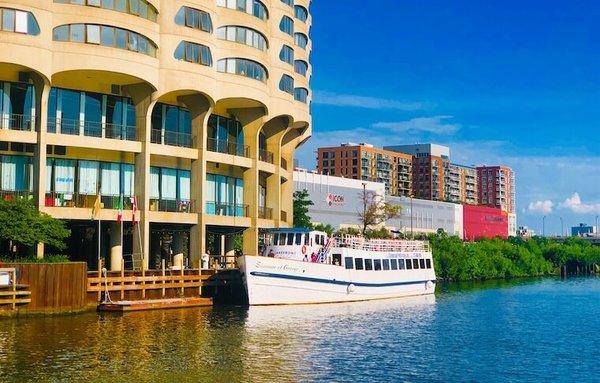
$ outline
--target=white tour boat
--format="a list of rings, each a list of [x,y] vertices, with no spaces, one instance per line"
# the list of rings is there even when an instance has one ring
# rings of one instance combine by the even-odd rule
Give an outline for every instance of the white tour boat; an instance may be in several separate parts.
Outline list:
[[[362,237],[350,236],[328,238],[327,233],[302,229],[271,229],[265,233],[265,243],[259,256],[244,255],[237,258],[240,273],[247,295],[249,305],[301,304],[357,301],[434,294],[436,279],[431,252],[428,243],[424,241],[392,240],[367,240]]]

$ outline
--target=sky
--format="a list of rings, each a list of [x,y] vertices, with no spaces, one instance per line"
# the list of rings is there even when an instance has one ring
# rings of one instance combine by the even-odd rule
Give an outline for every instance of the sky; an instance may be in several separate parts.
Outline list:
[[[311,7],[313,22],[311,33],[312,43],[313,136],[296,154],[300,167],[316,168],[315,151],[318,146],[336,146],[343,142],[367,142],[376,146],[431,142],[448,145],[452,162],[466,165],[505,164],[515,170],[518,222],[540,232],[544,215],[546,235],[560,233],[562,217],[564,230],[581,222],[594,225],[600,212],[600,24],[600,1],[512,0],[461,1],[405,0],[314,0]]]

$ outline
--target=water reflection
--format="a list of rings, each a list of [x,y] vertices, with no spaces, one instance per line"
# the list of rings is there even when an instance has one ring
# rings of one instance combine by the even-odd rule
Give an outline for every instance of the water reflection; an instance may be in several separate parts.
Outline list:
[[[370,302],[309,306],[242,307],[207,308],[130,313],[126,314],[92,313],[74,316],[19,318],[0,321],[0,375],[2,381],[158,381],[221,381],[225,382],[274,381],[282,382],[304,380],[317,369],[326,374],[334,367],[327,364],[321,349],[341,342],[354,332],[377,338],[378,330],[393,318],[398,323],[417,323],[431,320],[435,301],[434,296]],[[372,325],[375,317],[381,322]]]

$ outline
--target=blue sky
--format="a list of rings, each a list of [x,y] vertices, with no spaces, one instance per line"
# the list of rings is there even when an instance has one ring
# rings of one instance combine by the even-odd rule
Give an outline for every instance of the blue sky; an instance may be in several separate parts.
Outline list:
[[[367,142],[377,145],[422,142],[433,142],[450,145],[452,162],[467,164],[506,164],[516,171],[518,222],[541,231],[542,216],[546,215],[546,234],[560,232],[562,216],[566,227],[582,222],[593,224],[600,211],[600,16],[600,1],[499,1],[317,0],[312,3],[313,75],[313,138],[296,154],[301,167],[315,168],[314,152],[317,146],[336,145],[342,142]]]

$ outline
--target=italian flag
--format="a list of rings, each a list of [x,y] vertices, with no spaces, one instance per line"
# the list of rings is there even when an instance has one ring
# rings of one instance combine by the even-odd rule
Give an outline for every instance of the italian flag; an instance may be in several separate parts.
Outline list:
[[[138,206],[137,202],[137,198],[138,197],[135,196],[131,197],[132,209],[132,224],[134,225],[137,223],[138,219],[137,214]]]
[[[117,216],[117,222],[122,222],[123,218],[123,195],[120,195],[117,203],[117,207],[118,211]]]

